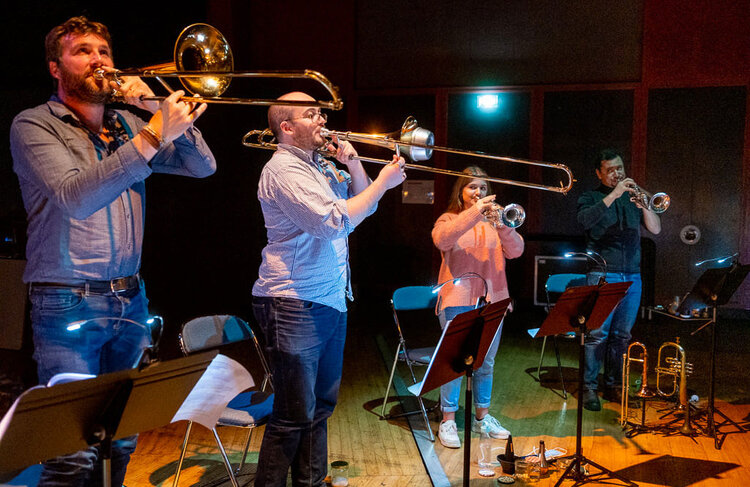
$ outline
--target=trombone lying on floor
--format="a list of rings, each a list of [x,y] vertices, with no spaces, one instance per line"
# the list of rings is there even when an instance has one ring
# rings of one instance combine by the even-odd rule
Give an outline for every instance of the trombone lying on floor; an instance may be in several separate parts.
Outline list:
[[[161,78],[168,77],[178,77],[186,90],[198,96],[183,97],[183,100],[202,103],[235,104],[263,106],[277,105],[296,106],[315,106],[339,111],[344,106],[336,87],[322,74],[314,70],[292,71],[234,71],[232,51],[224,36],[215,28],[208,24],[198,23],[187,26],[178,37],[174,50],[174,62],[161,64],[138,69],[118,70],[107,72],[100,68],[94,71],[94,77],[100,79],[106,78],[121,84],[120,78],[124,76],[151,77],[160,82],[171,94],[174,90]],[[304,101],[245,98],[220,98],[221,94],[228,88],[232,78],[308,79],[320,83],[333,98],[329,101]],[[164,100],[164,96],[143,97],[144,100]],[[117,100],[121,95],[115,90],[113,97]]]
[[[473,176],[474,178],[499,183],[561,193],[567,193],[571,188],[575,180],[569,168],[562,164],[550,163],[493,155],[477,151],[471,151],[435,146],[433,133],[423,128],[419,127],[416,120],[411,116],[406,119],[400,131],[393,133],[376,135],[360,133],[335,131],[323,128],[320,133],[325,137],[335,137],[339,140],[368,144],[387,148],[416,161],[428,160],[434,151],[438,151],[515,163],[537,166],[563,171],[567,177],[567,182],[560,181],[559,186],[553,185],[544,185],[535,183],[492,177]],[[242,140],[243,145],[250,147],[275,150],[277,145],[270,129],[253,130],[245,134]],[[411,169],[439,174],[458,176],[466,176],[461,172],[408,163],[404,167]],[[358,160],[386,165],[392,161],[359,156]],[[392,137],[399,134],[398,140]],[[324,155],[331,156],[324,151]]]

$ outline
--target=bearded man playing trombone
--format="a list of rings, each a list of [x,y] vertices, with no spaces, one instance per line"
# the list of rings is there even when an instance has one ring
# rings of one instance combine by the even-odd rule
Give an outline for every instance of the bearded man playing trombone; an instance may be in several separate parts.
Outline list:
[[[652,210],[644,206],[640,198],[631,197],[637,187],[634,181],[626,176],[621,156],[613,150],[602,150],[595,161],[595,172],[601,184],[597,189],[583,194],[578,201],[577,217],[585,232],[587,249],[603,264],[588,272],[588,285],[596,285],[602,276],[609,282],[632,282],[625,296],[605,321],[601,327],[590,331],[585,337],[585,363],[583,393],[581,399],[586,410],[597,411],[602,408],[597,393],[599,371],[604,362],[605,399],[619,403],[622,384],[622,356],[627,350],[631,336],[630,332],[635,322],[641,298],[641,284],[640,265],[641,257],[640,232],[641,226],[653,234],[661,233],[661,223],[658,215]]]
[[[264,336],[273,379],[274,397],[273,411],[265,430],[258,461],[255,487],[285,486],[290,467],[294,486],[323,486],[327,471],[327,420],[336,405],[341,376],[347,317],[346,299],[353,299],[350,278],[348,236],[360,222],[376,210],[377,203],[387,190],[400,184],[405,178],[403,158],[393,157],[393,161],[384,167],[374,181],[370,180],[350,143],[341,141],[336,149],[320,134],[328,117],[314,106],[314,99],[307,94],[295,92],[281,96],[279,100],[309,101],[311,106],[271,106],[268,112],[269,126],[278,140],[278,148],[262,171],[258,188],[258,196],[264,217],[268,242],[262,253],[259,276],[253,287],[253,312]],[[335,158],[347,166],[348,172],[337,169],[333,163],[320,155],[316,150],[326,145],[336,151]]]
[[[97,76],[97,71],[114,72],[110,36],[106,25],[75,16],[50,30],[45,40],[48,67],[55,84],[55,92],[46,103],[18,114],[12,123],[9,141],[28,219],[27,263],[23,278],[29,285],[34,348],[39,380],[43,385],[56,373],[73,372],[96,375],[132,367],[152,338],[145,325],[137,326],[129,322],[96,318],[121,317],[144,324],[148,316],[148,302],[139,272],[145,216],[145,178],[156,172],[206,178],[216,170],[215,159],[193,123],[207,108],[177,100],[185,92],[177,91],[161,102],[140,100],[142,95],[153,95],[147,85],[137,78],[126,78],[121,87]],[[99,450],[95,447],[45,462],[39,486],[64,486],[101,485]],[[136,445],[135,436],[112,442],[111,485],[122,486],[129,458]],[[152,113],[148,122],[127,110],[114,108],[107,103],[114,87],[122,93],[124,102]],[[68,323],[95,319],[77,330],[67,330]]]

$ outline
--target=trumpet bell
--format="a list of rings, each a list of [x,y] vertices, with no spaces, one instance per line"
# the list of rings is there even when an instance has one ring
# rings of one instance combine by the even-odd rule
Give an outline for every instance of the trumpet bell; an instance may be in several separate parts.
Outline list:
[[[514,203],[512,203],[505,206],[502,213],[502,221],[507,227],[514,228],[520,227],[524,223],[525,219],[525,211],[523,207]]]
[[[178,37],[174,50],[174,58],[177,71],[219,71],[232,72],[234,68],[232,51],[224,36],[217,29],[210,25],[202,23],[196,23],[185,28]],[[217,97],[225,92],[231,81],[231,76],[218,76],[186,77],[180,76],[180,80],[186,90],[193,94],[198,94],[205,97]]]
[[[656,213],[661,213],[665,212],[668,208],[670,204],[670,198],[668,194],[663,192],[660,192],[653,195],[649,201],[649,205],[650,209]]]

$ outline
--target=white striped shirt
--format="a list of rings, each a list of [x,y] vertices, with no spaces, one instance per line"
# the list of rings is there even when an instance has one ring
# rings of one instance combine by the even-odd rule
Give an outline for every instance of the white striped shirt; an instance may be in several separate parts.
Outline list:
[[[254,284],[252,292],[253,296],[286,297],[310,301],[330,306],[342,312],[346,311],[346,298],[353,300],[348,259],[348,235],[355,229],[349,217],[346,201],[351,196],[350,189],[351,178],[347,172],[337,170],[329,162],[316,154],[313,162],[302,149],[281,143],[278,149],[263,169],[259,182],[258,195],[264,217],[268,242],[263,250],[258,280]]]

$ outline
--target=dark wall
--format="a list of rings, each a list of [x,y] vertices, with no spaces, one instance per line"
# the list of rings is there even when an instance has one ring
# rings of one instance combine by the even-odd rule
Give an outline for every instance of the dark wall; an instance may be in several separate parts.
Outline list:
[[[481,86],[547,83],[551,84],[637,80],[640,75],[640,52],[642,5],[640,1],[615,2],[540,0],[533,1],[517,0],[499,2],[473,1],[464,2],[432,1],[401,2],[394,0],[382,0],[377,2],[357,1],[357,88],[377,88],[448,86]]]
[[[658,263],[656,280],[657,294],[666,298],[686,292],[706,268],[693,265],[701,260],[737,253],[742,226],[742,157],[747,93],[745,87],[673,89],[652,90],[650,95],[647,180],[649,191],[666,191],[671,197],[672,205],[662,218],[663,232],[655,237]],[[702,236],[696,243],[686,244],[680,239],[681,229],[688,225],[697,226]]]

